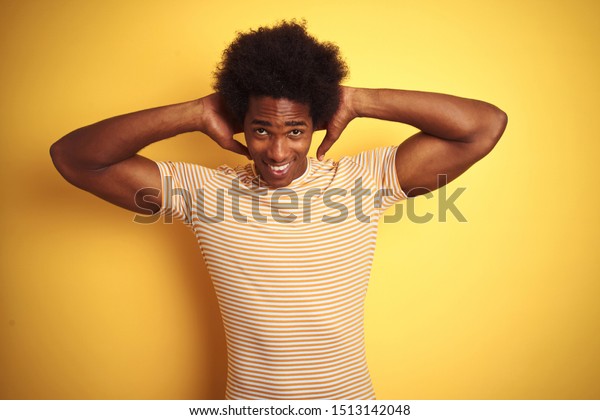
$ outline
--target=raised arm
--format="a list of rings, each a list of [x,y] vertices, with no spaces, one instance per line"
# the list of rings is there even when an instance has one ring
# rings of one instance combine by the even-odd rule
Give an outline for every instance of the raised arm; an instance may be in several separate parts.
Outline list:
[[[323,155],[335,141],[349,122],[355,117],[368,117],[405,123],[417,128],[421,131],[401,143],[396,154],[396,170],[400,184],[407,195],[414,196],[432,191],[457,177],[491,151],[503,133],[507,123],[507,117],[505,113],[493,105],[480,101],[443,94],[389,89],[368,89],[343,87],[341,91],[341,104],[337,113],[327,127],[327,134],[318,152],[318,156]]]
[[[115,117],[78,129],[66,135],[51,146],[50,153],[55,166],[64,178],[74,185],[112,203],[136,212],[157,212],[161,207],[161,194],[147,194],[142,202],[141,190],[161,192],[160,174],[157,165],[149,159],[136,154],[149,144],[186,132],[202,131],[226,149],[242,154],[247,155],[247,148],[233,139],[233,134],[242,130],[233,124],[233,120],[226,111],[219,95],[214,94],[197,100],[155,108]]]

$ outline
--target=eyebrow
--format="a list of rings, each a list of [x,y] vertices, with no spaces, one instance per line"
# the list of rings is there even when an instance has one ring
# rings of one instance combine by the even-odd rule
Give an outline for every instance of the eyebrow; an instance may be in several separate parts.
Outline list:
[[[303,121],[299,121],[294,120],[290,121],[287,121],[283,124],[286,126],[307,126],[307,123]],[[269,126],[268,127],[272,126],[271,122],[263,120],[254,119],[251,123],[253,125]]]

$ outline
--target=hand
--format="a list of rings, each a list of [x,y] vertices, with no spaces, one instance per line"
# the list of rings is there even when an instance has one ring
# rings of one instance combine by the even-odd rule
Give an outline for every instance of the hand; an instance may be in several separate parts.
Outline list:
[[[248,149],[241,143],[233,138],[234,134],[243,132],[243,128],[241,124],[237,122],[235,118],[226,106],[221,94],[214,93],[200,99],[202,118],[201,131],[212,139],[224,149],[243,155],[251,159]]]
[[[331,121],[326,122],[323,127],[318,127],[318,129],[326,129],[326,134],[317,151],[317,156],[318,160],[323,160],[324,156],[335,142],[337,141],[343,131],[352,120],[358,116],[352,106],[352,99],[355,89],[344,86],[340,86],[340,102],[337,110],[330,120]]]

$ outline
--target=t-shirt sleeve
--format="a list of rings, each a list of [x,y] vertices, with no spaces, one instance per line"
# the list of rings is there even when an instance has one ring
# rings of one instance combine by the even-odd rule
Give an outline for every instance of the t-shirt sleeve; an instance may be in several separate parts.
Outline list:
[[[380,201],[379,205],[382,212],[397,202],[408,197],[402,189],[397,176],[395,161],[396,151],[399,146],[388,146],[369,150],[362,152],[351,158],[355,163],[365,169],[368,174],[374,181],[378,190],[379,199]]]
[[[186,224],[190,224],[192,219],[193,209],[199,194],[213,175],[215,171],[200,165],[182,162],[158,161],[157,164],[160,171],[162,184],[162,200],[160,213],[167,220],[174,218],[181,221]]]

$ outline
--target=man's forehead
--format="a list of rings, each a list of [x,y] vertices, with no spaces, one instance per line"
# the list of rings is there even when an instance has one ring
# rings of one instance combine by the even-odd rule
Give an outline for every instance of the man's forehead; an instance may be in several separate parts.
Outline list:
[[[276,98],[265,96],[251,96],[249,102],[248,111],[248,115],[251,119],[251,123],[261,125],[270,125],[272,119],[283,123],[287,126],[291,126],[308,125],[310,121],[310,110],[308,105],[285,98]]]
[[[284,125],[293,127],[296,126],[308,126],[307,122],[304,119],[300,120],[288,120],[284,121]],[[268,120],[263,120],[255,118],[250,122],[253,125],[265,126],[269,126],[267,127],[273,126],[272,122]]]

